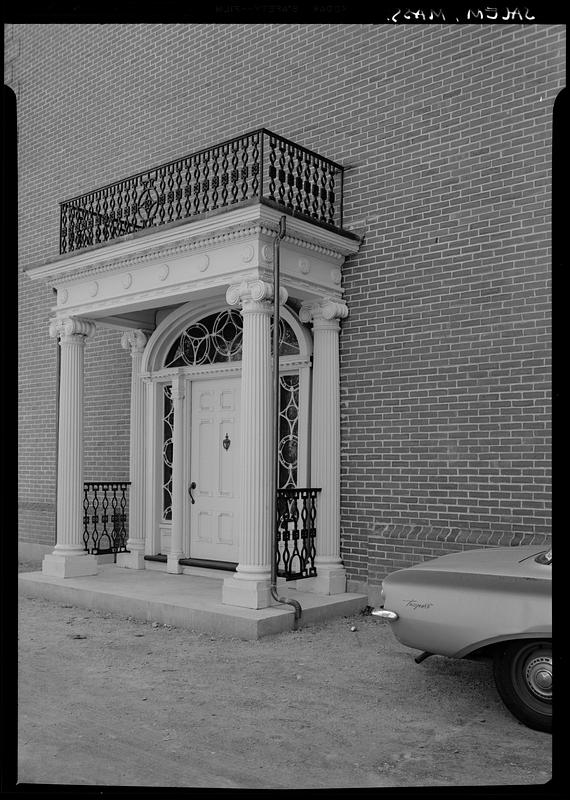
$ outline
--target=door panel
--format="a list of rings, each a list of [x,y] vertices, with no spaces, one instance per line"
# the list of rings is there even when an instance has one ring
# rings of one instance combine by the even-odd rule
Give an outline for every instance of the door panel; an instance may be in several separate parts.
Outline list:
[[[210,543],[212,540],[212,515],[210,512],[198,511],[196,515],[195,525],[196,541],[202,543]]]
[[[239,416],[240,378],[192,381],[192,421],[190,479],[197,484],[194,491],[195,503],[191,506],[190,521],[190,557],[223,561],[238,562],[239,474]]]

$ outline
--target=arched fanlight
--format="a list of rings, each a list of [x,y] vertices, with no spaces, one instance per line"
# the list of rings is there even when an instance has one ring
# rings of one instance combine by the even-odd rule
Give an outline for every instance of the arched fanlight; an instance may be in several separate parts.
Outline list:
[[[242,361],[243,321],[240,312],[234,309],[224,309],[223,311],[209,315],[193,323],[184,330],[169,349],[164,362],[164,367],[198,366],[222,362]],[[299,354],[300,350],[298,340],[290,324],[286,320],[280,319],[280,356]]]

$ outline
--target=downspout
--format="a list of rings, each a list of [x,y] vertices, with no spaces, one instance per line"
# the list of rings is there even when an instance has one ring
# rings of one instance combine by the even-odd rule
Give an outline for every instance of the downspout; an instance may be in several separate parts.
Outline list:
[[[279,409],[280,386],[279,363],[279,333],[280,311],[279,307],[280,289],[279,270],[280,242],[284,238],[286,230],[286,216],[281,216],[279,223],[279,230],[273,242],[274,290],[273,341],[273,377],[274,381],[273,404],[274,471],[274,483],[272,504],[274,525],[271,567],[271,595],[276,602],[293,605],[295,612],[293,630],[297,629],[302,610],[300,603],[293,599],[278,596],[276,583],[277,579],[277,572],[276,568],[278,541],[278,527],[277,498],[279,486]]]
[[[59,419],[60,397],[60,383],[61,361],[61,350],[59,337],[56,337],[56,406],[55,411],[56,415],[55,430],[55,512],[54,516],[55,524],[55,544],[57,544],[57,515],[58,477],[59,451]],[[53,288],[54,295],[57,296],[57,289]]]

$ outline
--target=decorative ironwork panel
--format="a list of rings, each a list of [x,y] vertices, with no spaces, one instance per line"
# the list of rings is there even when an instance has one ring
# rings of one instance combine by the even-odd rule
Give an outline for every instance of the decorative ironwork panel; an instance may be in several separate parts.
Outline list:
[[[299,374],[280,376],[280,407],[279,430],[279,488],[295,487],[297,483],[298,465],[298,431],[299,409]]]
[[[291,580],[295,580],[317,576],[317,571],[315,566],[316,548],[315,542],[317,533],[316,525],[317,515],[317,500],[321,488],[286,488],[278,490],[276,506],[276,534],[277,538],[276,559],[276,575]]]
[[[164,364],[165,367],[198,366],[221,362],[234,362],[242,360],[243,321],[240,313],[234,309],[227,309],[216,314],[212,314],[189,326],[174,343],[167,354]],[[289,324],[280,318],[280,355],[299,354],[299,347],[295,333]]]
[[[282,208],[284,212],[304,217],[337,230],[342,229],[342,166],[265,129],[259,129],[64,202],[60,204],[60,253],[66,253],[97,245],[135,232],[246,203],[257,201]]]
[[[84,549],[91,554],[114,554],[116,559],[116,554],[122,552],[128,552],[126,546],[128,538],[128,488],[131,482],[85,482],[83,505],[84,510],[83,523],[83,535]]]
[[[172,385],[165,385],[163,389],[163,446],[162,450],[163,458],[163,469],[162,490],[163,494],[162,507],[162,518],[166,521],[171,521],[172,517],[172,483],[173,473],[172,469],[173,459],[174,406],[172,396]]]

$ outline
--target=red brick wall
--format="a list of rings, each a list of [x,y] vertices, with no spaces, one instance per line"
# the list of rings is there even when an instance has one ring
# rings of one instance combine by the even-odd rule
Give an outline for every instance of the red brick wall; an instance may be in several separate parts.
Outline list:
[[[345,165],[345,224],[364,231],[365,244],[344,268],[344,286],[351,316],[342,325],[341,343],[343,556],[352,582],[376,582],[392,567],[488,536],[483,545],[548,533],[549,190],[552,104],[564,81],[563,26],[179,25],[16,25],[7,25],[7,77],[19,95],[20,201],[20,268],[58,254],[58,202],[262,125]],[[52,291],[23,279],[21,291],[20,374],[20,501],[53,503],[55,342],[46,335]],[[100,332],[86,347],[86,478],[125,478],[128,471],[128,401],[130,356],[120,348],[118,332]],[[22,537],[32,542],[51,535],[29,514],[22,518]]]

